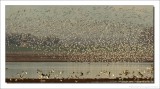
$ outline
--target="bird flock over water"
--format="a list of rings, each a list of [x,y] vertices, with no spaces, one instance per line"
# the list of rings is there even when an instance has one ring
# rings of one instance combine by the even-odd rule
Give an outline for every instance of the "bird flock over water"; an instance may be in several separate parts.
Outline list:
[[[64,60],[68,62],[74,61],[75,62],[105,62],[107,65],[107,62],[147,62],[154,62],[154,45],[153,10],[153,6],[148,6],[149,10],[145,8],[138,9],[141,7],[136,6],[126,7],[104,6],[87,6],[87,8],[80,6],[62,6],[60,7],[56,6],[44,8],[31,6],[27,8],[26,7],[14,10],[13,9],[13,13],[7,14],[6,19],[6,51],[9,53],[25,54],[29,53],[37,56],[52,56],[51,60],[54,59],[60,61]],[[67,72],[64,70],[59,70],[52,68],[48,71],[37,68],[35,72],[38,79],[61,79],[60,81],[64,81],[62,79],[84,79],[90,76],[95,76],[92,78],[98,79],[102,78],[111,79],[118,79],[120,80],[132,78],[136,80],[140,78],[151,79],[153,78],[153,67],[148,67],[143,70],[138,69],[134,70],[125,69],[114,74],[111,70],[97,70],[96,73],[90,70],[84,71],[75,71]],[[24,79],[31,74],[24,70],[13,76],[19,79]],[[7,10],[6,13],[9,13],[11,7],[14,8],[14,6],[6,6]],[[40,60],[44,58],[41,57]],[[8,68],[5,70],[9,70]],[[78,82],[77,80],[74,82]],[[90,63],[87,64],[90,65]]]

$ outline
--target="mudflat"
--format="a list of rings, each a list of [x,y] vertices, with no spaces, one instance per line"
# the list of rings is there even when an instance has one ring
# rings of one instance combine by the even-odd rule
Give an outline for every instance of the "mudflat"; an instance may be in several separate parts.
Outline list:
[[[131,57],[122,57],[123,55],[118,56],[110,55],[100,54],[102,55],[92,54],[56,54],[50,53],[46,54],[40,53],[29,52],[27,53],[6,53],[6,62],[119,62],[117,61],[124,62],[154,62],[153,57],[141,57],[137,56]]]

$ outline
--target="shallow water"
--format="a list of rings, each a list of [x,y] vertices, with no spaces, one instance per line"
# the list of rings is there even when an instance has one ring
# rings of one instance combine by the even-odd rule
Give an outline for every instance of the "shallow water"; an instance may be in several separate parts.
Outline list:
[[[138,78],[139,77],[141,76],[137,73],[140,72],[143,74],[143,77],[152,77],[153,79],[153,74],[151,71],[151,69],[153,65],[153,63],[133,63],[135,62],[127,63],[115,63],[109,62],[111,63],[101,62],[90,62],[92,63],[86,62],[48,62],[6,62],[6,78],[20,78],[20,75],[17,75],[17,73],[22,74],[22,71],[28,72],[25,75],[24,73],[23,78],[40,78],[40,76],[38,72],[37,74],[37,70],[41,70],[43,74],[49,74],[50,71],[52,71],[52,73],[50,76],[50,78],[115,78],[120,76],[126,78],[124,77],[131,77],[135,74]],[[130,73],[126,76],[122,72],[126,70],[130,71],[128,72]],[[121,74],[123,75],[120,75]]]

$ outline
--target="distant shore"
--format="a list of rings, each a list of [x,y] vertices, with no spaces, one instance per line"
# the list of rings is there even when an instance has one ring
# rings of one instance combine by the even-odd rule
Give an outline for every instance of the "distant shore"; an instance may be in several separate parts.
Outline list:
[[[36,53],[32,52],[34,53],[6,53],[6,62],[152,62],[154,61],[153,58],[149,57],[134,57],[136,58],[122,57],[124,58],[120,57],[120,58],[112,56],[113,57],[105,57],[105,55],[98,55],[82,54],[51,54],[47,53],[49,54]]]

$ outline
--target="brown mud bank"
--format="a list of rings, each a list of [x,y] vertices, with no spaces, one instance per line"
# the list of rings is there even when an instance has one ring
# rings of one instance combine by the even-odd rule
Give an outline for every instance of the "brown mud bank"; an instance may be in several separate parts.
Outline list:
[[[136,79],[132,78],[125,78],[122,80],[117,78],[113,79],[103,79],[105,78],[99,79],[23,79],[9,78],[11,79],[7,78],[6,81],[8,83],[154,83],[154,79],[150,78],[151,79],[143,78]]]
[[[126,56],[121,55],[117,56],[118,55],[101,54],[46,54],[38,53],[34,53],[30,52],[32,53],[6,53],[6,62],[153,62],[154,60],[154,58],[152,57],[145,57],[133,56],[133,55],[125,57]]]

